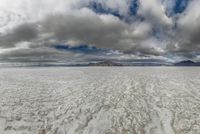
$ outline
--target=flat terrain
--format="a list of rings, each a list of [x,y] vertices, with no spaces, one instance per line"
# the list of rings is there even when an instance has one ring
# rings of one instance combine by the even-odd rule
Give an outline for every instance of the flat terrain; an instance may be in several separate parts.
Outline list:
[[[200,134],[200,68],[196,67],[84,67],[80,68],[76,67],[67,68],[57,67],[53,68],[18,68],[0,69],[0,134]]]

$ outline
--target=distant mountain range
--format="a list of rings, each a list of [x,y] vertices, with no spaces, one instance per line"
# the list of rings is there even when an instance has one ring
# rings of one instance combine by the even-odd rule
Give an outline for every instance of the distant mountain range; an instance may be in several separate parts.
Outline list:
[[[195,62],[188,60],[186,61],[182,61],[174,64],[174,66],[200,66],[200,62]]]
[[[104,61],[100,62],[94,63],[89,63],[88,66],[123,66],[123,64],[118,63],[110,61]]]
[[[146,62],[139,62],[128,64],[119,63],[111,61],[103,61],[94,63],[90,63],[85,66],[200,66],[200,62],[195,62],[188,60],[187,61],[183,61],[179,62],[173,64],[173,63],[170,64],[166,63],[162,63]]]
[[[105,61],[94,62],[83,64],[75,64],[57,63],[46,62],[42,63],[33,62],[15,63],[0,63],[0,68],[3,67],[55,67],[77,67],[96,66],[200,66],[200,62],[194,62],[190,60],[178,62],[177,63],[157,62],[146,61],[142,62],[143,61],[131,62],[118,62],[107,60]]]
[[[163,65],[167,66],[168,64],[161,63],[149,62],[141,62],[127,63],[118,62],[110,61],[100,61],[102,62],[90,63],[85,66],[165,66]]]

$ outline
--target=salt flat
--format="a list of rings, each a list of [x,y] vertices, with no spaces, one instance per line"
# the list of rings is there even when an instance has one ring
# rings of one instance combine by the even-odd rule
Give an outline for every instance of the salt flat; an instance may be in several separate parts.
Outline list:
[[[196,67],[107,67],[73,67],[69,68],[57,67],[53,68],[18,68],[0,69],[0,134],[90,134],[187,134],[200,134],[200,68]]]

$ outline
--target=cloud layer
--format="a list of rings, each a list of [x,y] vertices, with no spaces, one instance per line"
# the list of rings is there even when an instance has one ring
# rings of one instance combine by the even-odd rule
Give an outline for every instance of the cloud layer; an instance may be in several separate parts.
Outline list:
[[[29,0],[16,0],[13,2],[10,0],[2,0],[0,3],[0,60],[4,61],[12,59],[17,61],[50,60],[58,62],[61,61],[67,62],[68,61],[88,61],[98,59],[111,59],[113,58],[122,60],[151,59],[161,59],[165,61],[174,61],[188,59],[199,61],[200,45],[200,6],[199,8],[200,2],[197,0],[187,1],[189,0],[147,0],[129,0],[125,1],[117,0],[109,0],[105,1],[101,0],[37,0],[33,1]],[[78,51],[70,51],[74,49],[68,49],[64,51],[54,48],[58,45],[68,46],[67,48],[80,46],[84,45],[90,48],[94,47],[101,50],[99,54],[83,52],[85,49]]]

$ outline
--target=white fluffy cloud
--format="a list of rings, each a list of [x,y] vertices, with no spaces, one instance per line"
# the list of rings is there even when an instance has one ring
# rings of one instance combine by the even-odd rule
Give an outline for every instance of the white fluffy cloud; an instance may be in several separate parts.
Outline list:
[[[171,47],[169,51],[177,53],[183,56],[190,57],[194,57],[194,58],[199,55],[193,55],[193,53],[198,53],[200,50],[200,37],[199,39],[200,33],[200,11],[199,4],[200,6],[200,1],[196,0],[194,0],[190,2],[187,8],[182,14],[178,14],[176,17],[176,25],[177,29],[174,30],[175,36],[174,34],[174,39],[171,41],[174,42],[167,47]]]
[[[166,12],[165,9],[160,0],[140,0],[140,4],[139,13],[140,15],[145,17],[148,21],[154,25],[167,26],[169,26],[173,24],[172,19],[167,16],[165,12]]]

